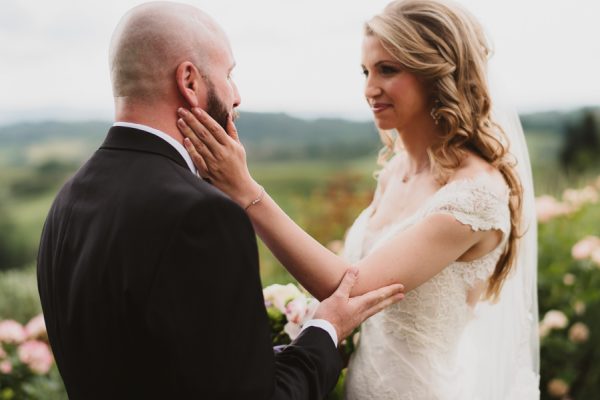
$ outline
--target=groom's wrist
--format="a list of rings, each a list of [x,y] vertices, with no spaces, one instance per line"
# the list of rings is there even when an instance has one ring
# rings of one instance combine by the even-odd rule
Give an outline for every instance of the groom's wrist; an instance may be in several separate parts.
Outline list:
[[[338,345],[338,337],[337,332],[335,328],[329,321],[322,319],[313,319],[305,323],[302,328],[302,331],[310,327],[316,327],[322,329],[328,333],[331,338],[336,348]]]

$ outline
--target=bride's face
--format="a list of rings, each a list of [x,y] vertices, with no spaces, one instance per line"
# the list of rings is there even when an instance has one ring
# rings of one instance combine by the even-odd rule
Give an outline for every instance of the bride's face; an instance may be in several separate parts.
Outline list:
[[[362,53],[362,66],[365,77],[365,96],[373,113],[376,125],[383,130],[396,129],[400,131],[406,126],[414,123],[415,119],[429,117],[429,103],[428,96],[425,86],[417,76],[407,71],[403,70],[401,66],[383,46],[378,38],[372,35],[368,35],[364,37]]]

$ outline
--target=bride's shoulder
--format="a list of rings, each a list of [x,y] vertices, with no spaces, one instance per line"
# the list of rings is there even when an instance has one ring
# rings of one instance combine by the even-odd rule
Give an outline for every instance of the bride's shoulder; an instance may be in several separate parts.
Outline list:
[[[455,182],[460,182],[464,181],[469,182],[476,182],[484,186],[495,194],[502,195],[507,192],[508,188],[507,184],[501,172],[495,167],[479,156],[473,153],[468,153],[467,157],[463,161],[458,169],[456,169],[449,179],[448,184]]]

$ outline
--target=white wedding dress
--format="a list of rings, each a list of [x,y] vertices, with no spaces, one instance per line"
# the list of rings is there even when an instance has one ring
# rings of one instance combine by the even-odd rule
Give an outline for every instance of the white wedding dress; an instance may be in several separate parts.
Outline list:
[[[467,262],[454,262],[428,281],[407,294],[404,300],[373,316],[362,325],[357,349],[350,362],[346,380],[345,395],[346,400],[428,400],[473,399],[458,351],[465,328],[474,317],[473,308],[467,304],[467,292],[476,284],[487,279],[492,273],[498,260],[506,246],[510,229],[509,192],[507,186],[504,193],[499,193],[487,175],[483,174],[473,179],[456,180],[440,188],[410,217],[396,221],[375,232],[368,232],[368,222],[373,210],[373,204],[362,212],[348,232],[344,248],[344,257],[353,264],[387,242],[397,233],[417,223],[430,214],[439,213],[448,214],[475,230],[500,230],[504,237],[495,249],[481,258]]]

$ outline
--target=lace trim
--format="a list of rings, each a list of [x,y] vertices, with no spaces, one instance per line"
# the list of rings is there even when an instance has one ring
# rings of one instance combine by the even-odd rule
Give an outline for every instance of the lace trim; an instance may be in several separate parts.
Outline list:
[[[507,235],[510,230],[510,213],[508,205],[509,195],[508,187],[502,194],[497,194],[491,186],[490,178],[486,175],[480,175],[475,178],[457,180],[443,187],[437,194],[436,201],[431,203],[424,215],[436,212],[446,212],[450,214],[463,224],[468,225],[474,230],[483,230],[498,229]]]

